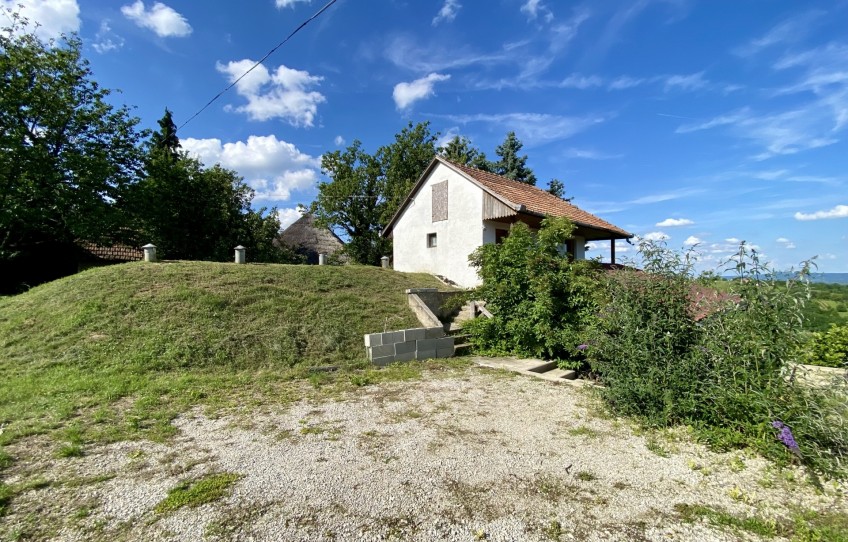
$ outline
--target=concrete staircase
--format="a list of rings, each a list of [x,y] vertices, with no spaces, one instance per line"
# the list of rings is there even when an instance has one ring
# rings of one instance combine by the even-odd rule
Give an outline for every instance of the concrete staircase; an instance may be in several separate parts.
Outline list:
[[[468,301],[460,308],[459,312],[454,315],[450,322],[445,324],[447,335],[454,338],[454,356],[466,355],[470,353],[471,346],[468,340],[470,336],[462,331],[462,327],[465,322],[474,319],[476,305],[474,301]]]

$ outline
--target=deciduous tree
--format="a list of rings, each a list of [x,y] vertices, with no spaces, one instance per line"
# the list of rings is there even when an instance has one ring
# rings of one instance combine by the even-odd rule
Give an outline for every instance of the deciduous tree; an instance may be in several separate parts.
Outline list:
[[[45,247],[69,247],[78,239],[105,241],[120,227],[121,218],[114,205],[128,184],[134,181],[140,165],[138,119],[131,116],[127,107],[115,107],[106,102],[110,91],[99,86],[94,80],[88,61],[82,57],[82,42],[75,36],[65,36],[56,41],[42,42],[34,35],[25,20],[12,13],[12,24],[0,31],[0,77],[3,87],[0,93],[0,263],[7,271]]]

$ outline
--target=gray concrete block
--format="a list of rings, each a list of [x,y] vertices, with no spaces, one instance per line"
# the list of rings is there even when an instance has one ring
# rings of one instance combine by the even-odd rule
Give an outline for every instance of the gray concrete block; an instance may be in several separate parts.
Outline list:
[[[440,338],[445,336],[445,330],[441,327],[434,327],[430,328],[425,328],[425,339],[431,339]]]
[[[397,355],[404,354],[410,352],[415,352],[416,348],[416,341],[405,341],[407,342],[394,343],[394,354]]]
[[[364,335],[365,347],[382,346],[382,333],[375,333],[369,334]]]
[[[453,348],[454,344],[454,340],[453,337],[442,337],[444,338],[428,339],[417,341],[417,350],[432,350]]]
[[[404,330],[405,341],[413,341],[427,338],[426,337],[426,328],[416,328]]]
[[[373,359],[386,356],[393,356],[395,352],[394,344],[390,344],[386,345],[376,346],[370,348],[370,352],[369,359]]]
[[[414,360],[416,354],[414,350],[413,351],[407,352],[400,354],[395,355],[394,358],[396,362],[410,361]]]
[[[387,345],[396,343],[400,342],[404,342],[404,331],[395,331],[393,332],[387,332],[382,334],[382,344]]]
[[[422,360],[431,359],[436,357],[436,350],[417,350],[415,359]]]
[[[390,364],[396,361],[394,356],[385,356],[381,357],[378,357],[371,360],[374,365],[385,366]]]
[[[412,288],[410,289],[406,289],[405,292],[407,294],[414,294],[426,292],[435,292],[439,291],[435,288]]]
[[[443,348],[437,349],[436,353],[436,357],[441,358],[446,358],[453,357],[454,353],[454,349],[452,345],[450,348]]]

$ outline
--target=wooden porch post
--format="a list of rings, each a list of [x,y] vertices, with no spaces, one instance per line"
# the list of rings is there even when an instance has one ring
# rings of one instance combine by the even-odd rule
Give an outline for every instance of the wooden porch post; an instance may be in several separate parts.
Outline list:
[[[610,261],[611,259],[611,264],[615,264],[616,263],[615,252],[615,238],[611,239],[611,256]]]

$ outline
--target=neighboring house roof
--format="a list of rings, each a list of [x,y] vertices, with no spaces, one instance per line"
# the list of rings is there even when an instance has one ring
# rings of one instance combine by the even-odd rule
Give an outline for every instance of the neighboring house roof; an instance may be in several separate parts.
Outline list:
[[[76,243],[88,256],[101,260],[118,262],[139,261],[143,259],[143,250],[139,248],[119,243],[108,246],[99,245],[89,241],[78,240]]]
[[[314,216],[310,214],[305,214],[278,235],[275,243],[285,245],[306,257],[309,263],[318,263],[318,254],[333,254],[344,248],[344,244],[340,238],[327,228],[320,228],[316,226]]]
[[[492,196],[517,212],[539,216],[553,216],[569,218],[575,225],[607,231],[614,238],[631,238],[632,234],[542,189],[498,175],[455,163],[437,155],[421,176],[400,208],[383,231],[384,236],[388,235],[395,223],[435,166],[440,163],[454,170]]]

